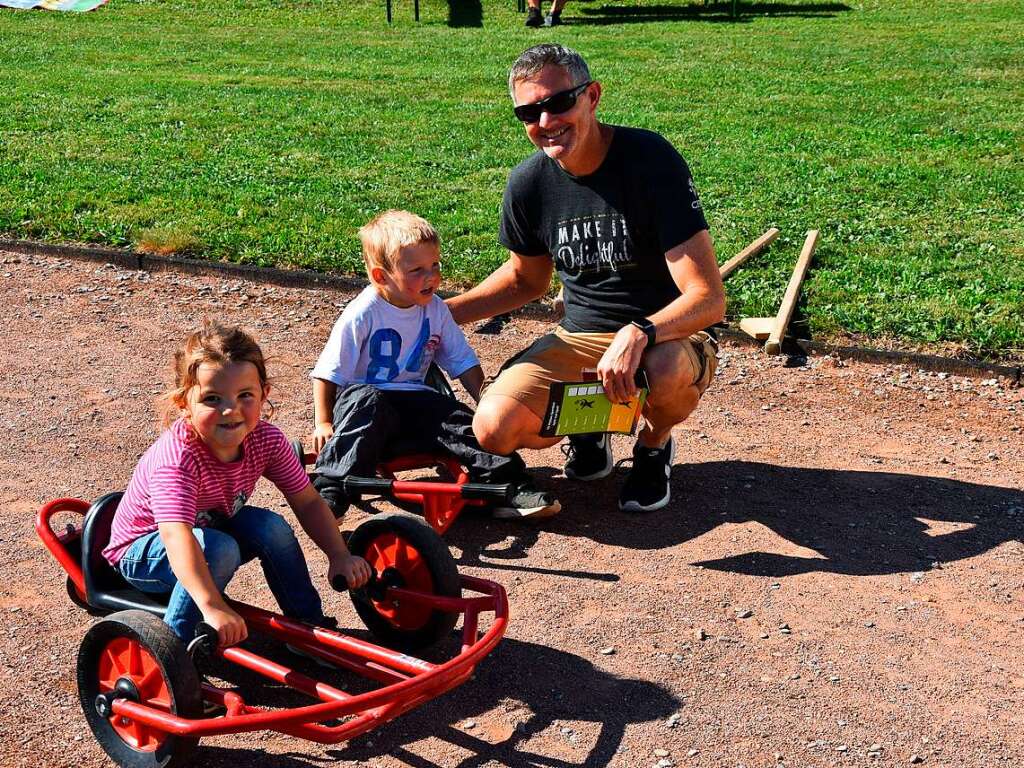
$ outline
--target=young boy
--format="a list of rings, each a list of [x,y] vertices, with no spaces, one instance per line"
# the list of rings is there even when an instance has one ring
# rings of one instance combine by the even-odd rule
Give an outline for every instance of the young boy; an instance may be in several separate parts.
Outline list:
[[[438,234],[426,220],[409,212],[392,210],[382,213],[360,229],[363,256],[371,283],[343,310],[313,370],[314,422],[313,447],[319,452],[313,484],[339,518],[349,506],[340,482],[348,475],[372,476],[394,442],[414,443],[416,452],[449,452],[465,465],[474,481],[516,484],[517,488],[509,506],[494,509],[495,517],[548,517],[560,511],[559,501],[529,485],[523,460],[515,453],[505,456],[484,452],[472,432],[472,412],[458,401],[433,390],[423,382],[431,362],[435,362],[450,376],[458,379],[476,402],[484,379],[480,362],[436,291],[440,282],[440,250]]]

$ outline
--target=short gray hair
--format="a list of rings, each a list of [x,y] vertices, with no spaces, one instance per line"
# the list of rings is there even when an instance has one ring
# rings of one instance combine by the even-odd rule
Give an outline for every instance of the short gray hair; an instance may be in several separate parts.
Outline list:
[[[516,83],[535,77],[545,66],[552,65],[561,68],[569,74],[574,86],[579,85],[591,79],[588,65],[580,54],[575,50],[557,43],[544,43],[532,47],[521,53],[510,70],[508,83],[510,95],[514,98],[514,87]]]

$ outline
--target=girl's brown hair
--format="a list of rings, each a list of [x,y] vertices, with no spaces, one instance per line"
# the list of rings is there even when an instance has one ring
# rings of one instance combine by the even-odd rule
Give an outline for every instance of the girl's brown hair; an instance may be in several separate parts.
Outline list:
[[[256,367],[262,388],[266,389],[269,384],[264,355],[254,338],[239,327],[224,325],[215,321],[204,321],[202,329],[191,333],[175,352],[173,360],[174,386],[163,394],[160,399],[163,403],[163,425],[167,428],[187,405],[189,392],[197,383],[197,371],[203,363],[222,365],[229,363],[250,362]],[[274,407],[271,403],[271,416]]]

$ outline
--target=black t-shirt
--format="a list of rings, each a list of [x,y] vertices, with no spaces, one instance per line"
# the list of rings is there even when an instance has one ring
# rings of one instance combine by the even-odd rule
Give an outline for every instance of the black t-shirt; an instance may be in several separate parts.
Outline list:
[[[593,174],[575,178],[539,150],[512,170],[504,193],[500,240],[505,247],[524,256],[553,256],[556,271],[564,285],[565,316],[561,326],[572,332],[607,332],[659,310],[681,295],[667,268],[665,253],[708,227],[687,164],[671,144],[656,132],[616,126],[605,161]]]

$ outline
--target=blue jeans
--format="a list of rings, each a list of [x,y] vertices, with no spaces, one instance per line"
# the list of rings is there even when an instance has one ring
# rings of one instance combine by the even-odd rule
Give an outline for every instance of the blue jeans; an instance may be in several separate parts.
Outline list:
[[[259,507],[245,506],[230,519],[219,521],[216,527],[193,528],[193,533],[200,544],[215,585],[222,592],[240,565],[255,558],[260,560],[268,584],[284,614],[290,617],[316,623],[324,618],[320,596],[313,586],[302,550],[290,525],[277,513]],[[146,593],[170,593],[164,620],[186,644],[194,638],[196,625],[203,618],[199,608],[172,571],[160,533],[155,531],[134,541],[118,563],[118,570],[129,584]]]

